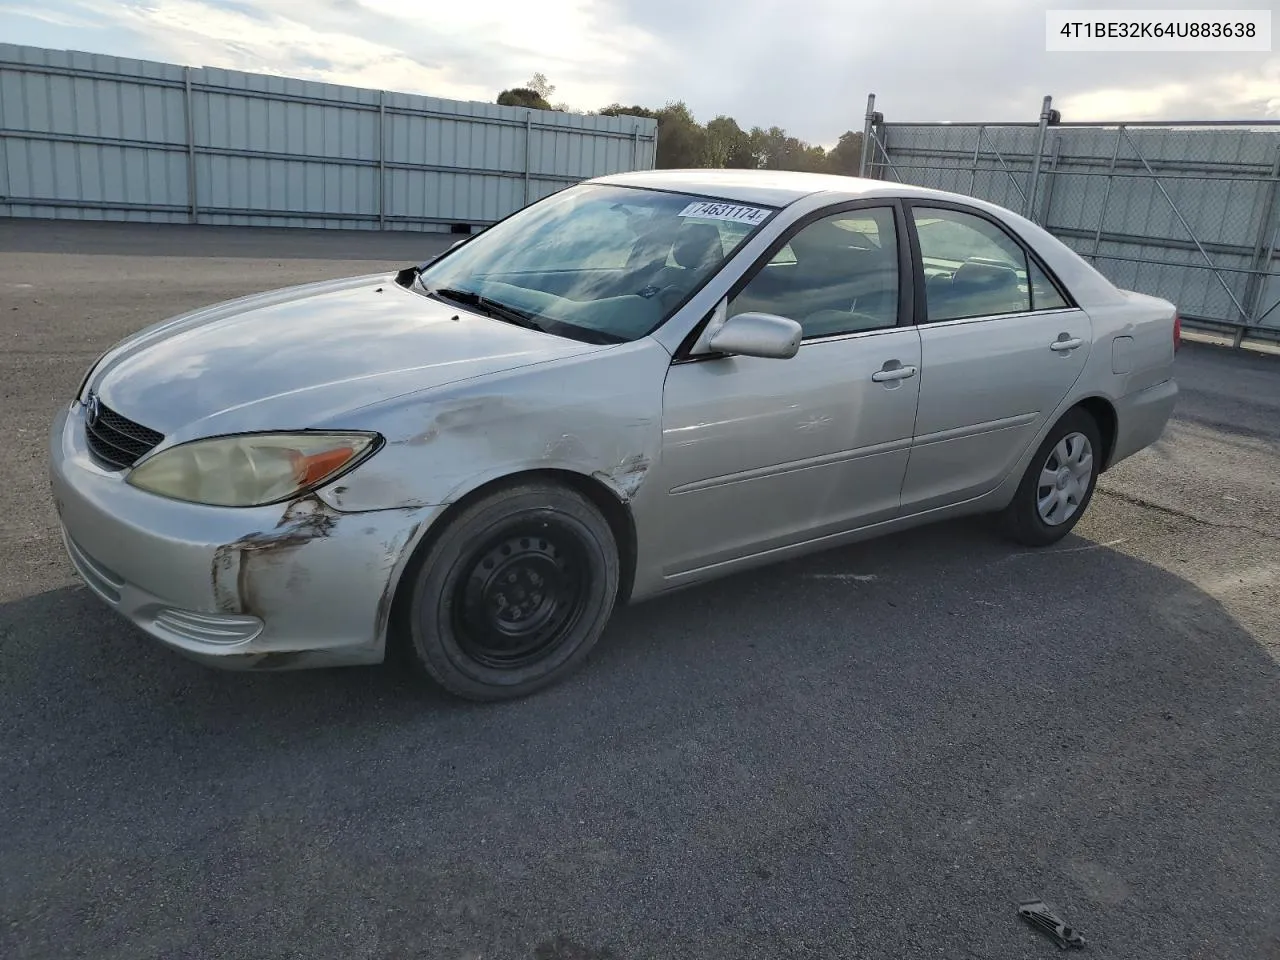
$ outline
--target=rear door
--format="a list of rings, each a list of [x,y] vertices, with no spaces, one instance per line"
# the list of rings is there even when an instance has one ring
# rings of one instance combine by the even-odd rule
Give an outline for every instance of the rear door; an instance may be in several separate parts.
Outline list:
[[[916,268],[922,373],[914,438],[903,487],[902,512],[913,513],[979,496],[998,485],[1082,373],[1091,347],[1091,321],[1028,249],[992,217],[963,205],[929,201],[908,203],[908,222]]]

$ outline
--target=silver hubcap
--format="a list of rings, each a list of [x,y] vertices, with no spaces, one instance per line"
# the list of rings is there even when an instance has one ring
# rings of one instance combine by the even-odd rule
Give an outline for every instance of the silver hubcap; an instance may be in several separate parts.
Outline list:
[[[1077,513],[1089,488],[1093,467],[1092,445],[1082,433],[1068,434],[1053,448],[1042,468],[1037,489],[1037,507],[1041,519],[1050,526],[1061,525]]]

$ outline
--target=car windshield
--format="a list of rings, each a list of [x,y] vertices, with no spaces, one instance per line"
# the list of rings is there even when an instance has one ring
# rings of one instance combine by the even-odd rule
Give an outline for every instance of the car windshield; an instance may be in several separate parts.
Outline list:
[[[653,331],[776,211],[770,207],[730,203],[710,198],[609,185],[591,184],[570,187],[509,217],[424,268],[418,279],[427,294],[471,308],[494,318],[581,340],[616,343],[637,339]]]

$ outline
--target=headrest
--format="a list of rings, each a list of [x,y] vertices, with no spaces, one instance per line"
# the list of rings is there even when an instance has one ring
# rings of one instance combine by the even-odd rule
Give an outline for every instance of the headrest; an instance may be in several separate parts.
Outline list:
[[[833,251],[839,251],[848,245],[848,233],[826,220],[820,220],[806,226],[787,241],[799,261],[808,256],[824,256]]]
[[[982,262],[966,261],[956,272],[953,279],[954,286],[984,289],[1017,286],[1017,275],[1012,267]]]
[[[682,225],[673,244],[672,253],[673,258],[678,265],[686,269],[699,267],[710,261],[717,260],[723,257],[723,249],[719,230],[712,224],[687,223]]]

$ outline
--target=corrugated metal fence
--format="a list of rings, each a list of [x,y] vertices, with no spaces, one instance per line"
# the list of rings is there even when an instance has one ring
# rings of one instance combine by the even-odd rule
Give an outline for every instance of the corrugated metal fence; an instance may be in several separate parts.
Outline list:
[[[886,123],[869,102],[867,127],[869,175],[976,196],[1022,213],[1062,239],[1120,287],[1161,296],[1177,304],[1186,320],[1232,329],[1237,336],[1280,336],[1280,196],[1280,132],[1269,131],[1280,122],[1141,122],[1101,124],[1059,122],[1047,97],[1040,121],[1017,124]]]
[[[445,231],[457,225],[486,225],[578,179],[654,166],[657,122],[646,118],[587,116],[458,101],[255,74],[0,44],[0,216],[311,227]]]

